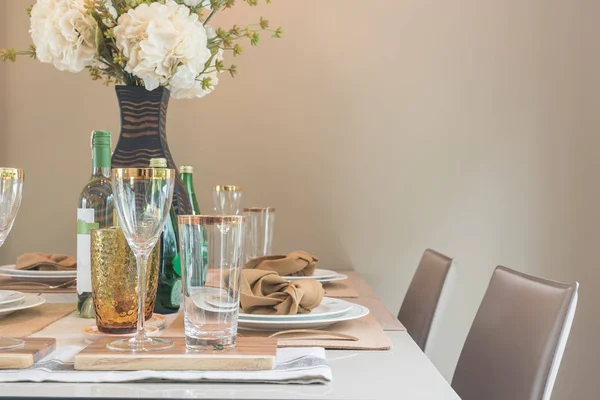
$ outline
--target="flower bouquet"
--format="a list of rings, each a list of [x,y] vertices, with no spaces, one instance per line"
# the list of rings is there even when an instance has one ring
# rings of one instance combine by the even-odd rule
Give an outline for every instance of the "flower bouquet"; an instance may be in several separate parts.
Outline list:
[[[187,98],[202,97],[211,92],[218,83],[219,72],[227,71],[233,76],[237,71],[233,63],[225,67],[224,54],[229,51],[235,56],[241,54],[243,49],[239,41],[246,38],[253,45],[258,45],[262,32],[269,32],[274,37],[281,37],[281,28],[270,30],[268,21],[261,17],[260,21],[242,28],[236,25],[228,29],[220,28],[215,29],[208,24],[215,14],[232,7],[236,0],[38,0],[28,11],[31,20],[30,31],[33,44],[29,50],[0,49],[0,59],[15,61],[18,55],[28,55],[45,63],[51,63],[58,69],[77,73],[87,69],[94,80],[102,80],[107,84],[114,83],[132,86],[143,86],[150,91],[162,86],[168,88],[174,98]],[[259,0],[243,0],[249,5],[256,6]]]
[[[45,63],[51,63],[58,69],[77,73],[87,69],[93,80],[101,80],[106,84],[115,83],[121,114],[121,134],[112,157],[112,166],[116,168],[129,167],[147,167],[150,158],[162,157],[167,159],[169,168],[176,168],[166,140],[166,111],[170,95],[178,99],[202,97],[212,92],[219,81],[219,74],[226,71],[234,76],[237,71],[235,64],[225,64],[225,55],[229,52],[234,57],[242,53],[241,41],[246,40],[255,47],[263,34],[267,33],[277,38],[281,37],[282,28],[270,29],[268,21],[261,17],[257,23],[242,27],[235,25],[229,28],[213,28],[208,24],[216,14],[233,7],[235,0],[38,0],[28,11],[30,18],[30,31],[33,44],[28,50],[0,49],[0,61],[15,61],[17,57],[28,55]],[[178,177],[173,204],[178,214],[191,214],[191,207],[182,182]],[[258,5],[259,0],[242,0],[250,6]]]

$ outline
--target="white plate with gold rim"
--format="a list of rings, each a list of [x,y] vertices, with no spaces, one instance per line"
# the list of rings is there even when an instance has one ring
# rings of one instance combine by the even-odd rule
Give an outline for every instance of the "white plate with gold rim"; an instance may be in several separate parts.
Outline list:
[[[17,311],[23,310],[39,306],[39,305],[44,304],[46,300],[42,297],[35,294],[25,294],[23,299],[16,304],[12,304],[7,307],[0,308],[0,318]]]

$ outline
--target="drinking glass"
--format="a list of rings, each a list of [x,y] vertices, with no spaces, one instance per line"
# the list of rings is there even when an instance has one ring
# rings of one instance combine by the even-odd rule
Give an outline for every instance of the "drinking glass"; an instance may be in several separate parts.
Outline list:
[[[213,194],[214,209],[217,215],[236,215],[240,214],[240,206],[242,195],[242,189],[240,186],[232,185],[218,185],[214,187]]]
[[[113,170],[112,181],[114,201],[121,227],[129,245],[136,258],[137,276],[138,313],[136,334],[133,338],[119,340],[107,344],[108,349],[119,351],[147,351],[167,349],[174,345],[173,341],[146,337],[144,311],[146,291],[146,279],[148,259],[160,236],[168,216],[173,196],[174,182],[176,174],[175,170],[159,168],[123,168]]]
[[[252,207],[250,208],[244,208],[244,214],[246,218],[245,239],[245,256],[247,261],[253,258],[261,257],[272,254],[272,248],[273,234],[275,215],[275,208],[269,207]]]
[[[128,243],[120,226],[99,229],[93,227],[90,232],[91,238],[91,273],[93,300],[96,322],[99,332],[113,334],[127,334],[136,332],[138,303],[136,258]],[[155,246],[149,257],[146,273],[145,320],[152,318],[157,292],[158,277],[160,256],[160,246]]]
[[[240,294],[240,278],[243,264],[244,216],[231,215],[213,216],[179,216],[180,249],[184,292],[184,318],[186,345],[187,349],[201,349],[209,347],[215,349],[231,348],[235,346],[237,331]],[[207,254],[203,256],[203,243],[205,242]]]
[[[21,202],[22,194],[22,190],[24,179],[24,173],[22,169],[0,167],[0,247],[3,245],[12,227]],[[24,341],[20,339],[8,338],[4,338],[0,337],[0,349],[11,349],[20,347],[24,345]]]

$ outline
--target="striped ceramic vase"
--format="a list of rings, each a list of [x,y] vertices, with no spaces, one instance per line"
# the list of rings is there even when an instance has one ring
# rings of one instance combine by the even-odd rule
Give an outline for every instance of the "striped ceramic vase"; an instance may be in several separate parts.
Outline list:
[[[121,112],[121,130],[117,145],[112,157],[112,168],[119,168],[134,167],[147,168],[151,158],[167,158],[168,167],[173,169],[177,168],[169,149],[166,136],[166,117],[170,93],[168,89],[160,87],[150,92],[143,87],[132,86],[115,86]],[[173,205],[177,214],[192,214],[191,205],[184,185],[178,173],[174,192]]]

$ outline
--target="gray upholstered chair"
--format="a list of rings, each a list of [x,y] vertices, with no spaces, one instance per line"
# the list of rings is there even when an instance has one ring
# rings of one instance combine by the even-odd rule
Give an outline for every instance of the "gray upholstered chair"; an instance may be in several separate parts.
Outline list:
[[[419,264],[406,294],[398,315],[398,319],[406,328],[408,333],[421,349],[425,351],[426,346],[435,318],[438,304],[442,303],[441,298],[445,298],[443,292],[448,293],[448,290],[444,289],[446,281],[450,271],[452,263],[452,259],[431,249],[426,249]]]
[[[453,387],[462,400],[549,400],[574,316],[578,294],[578,283],[563,284],[531,276],[499,266],[495,270],[462,350],[452,383]]]

